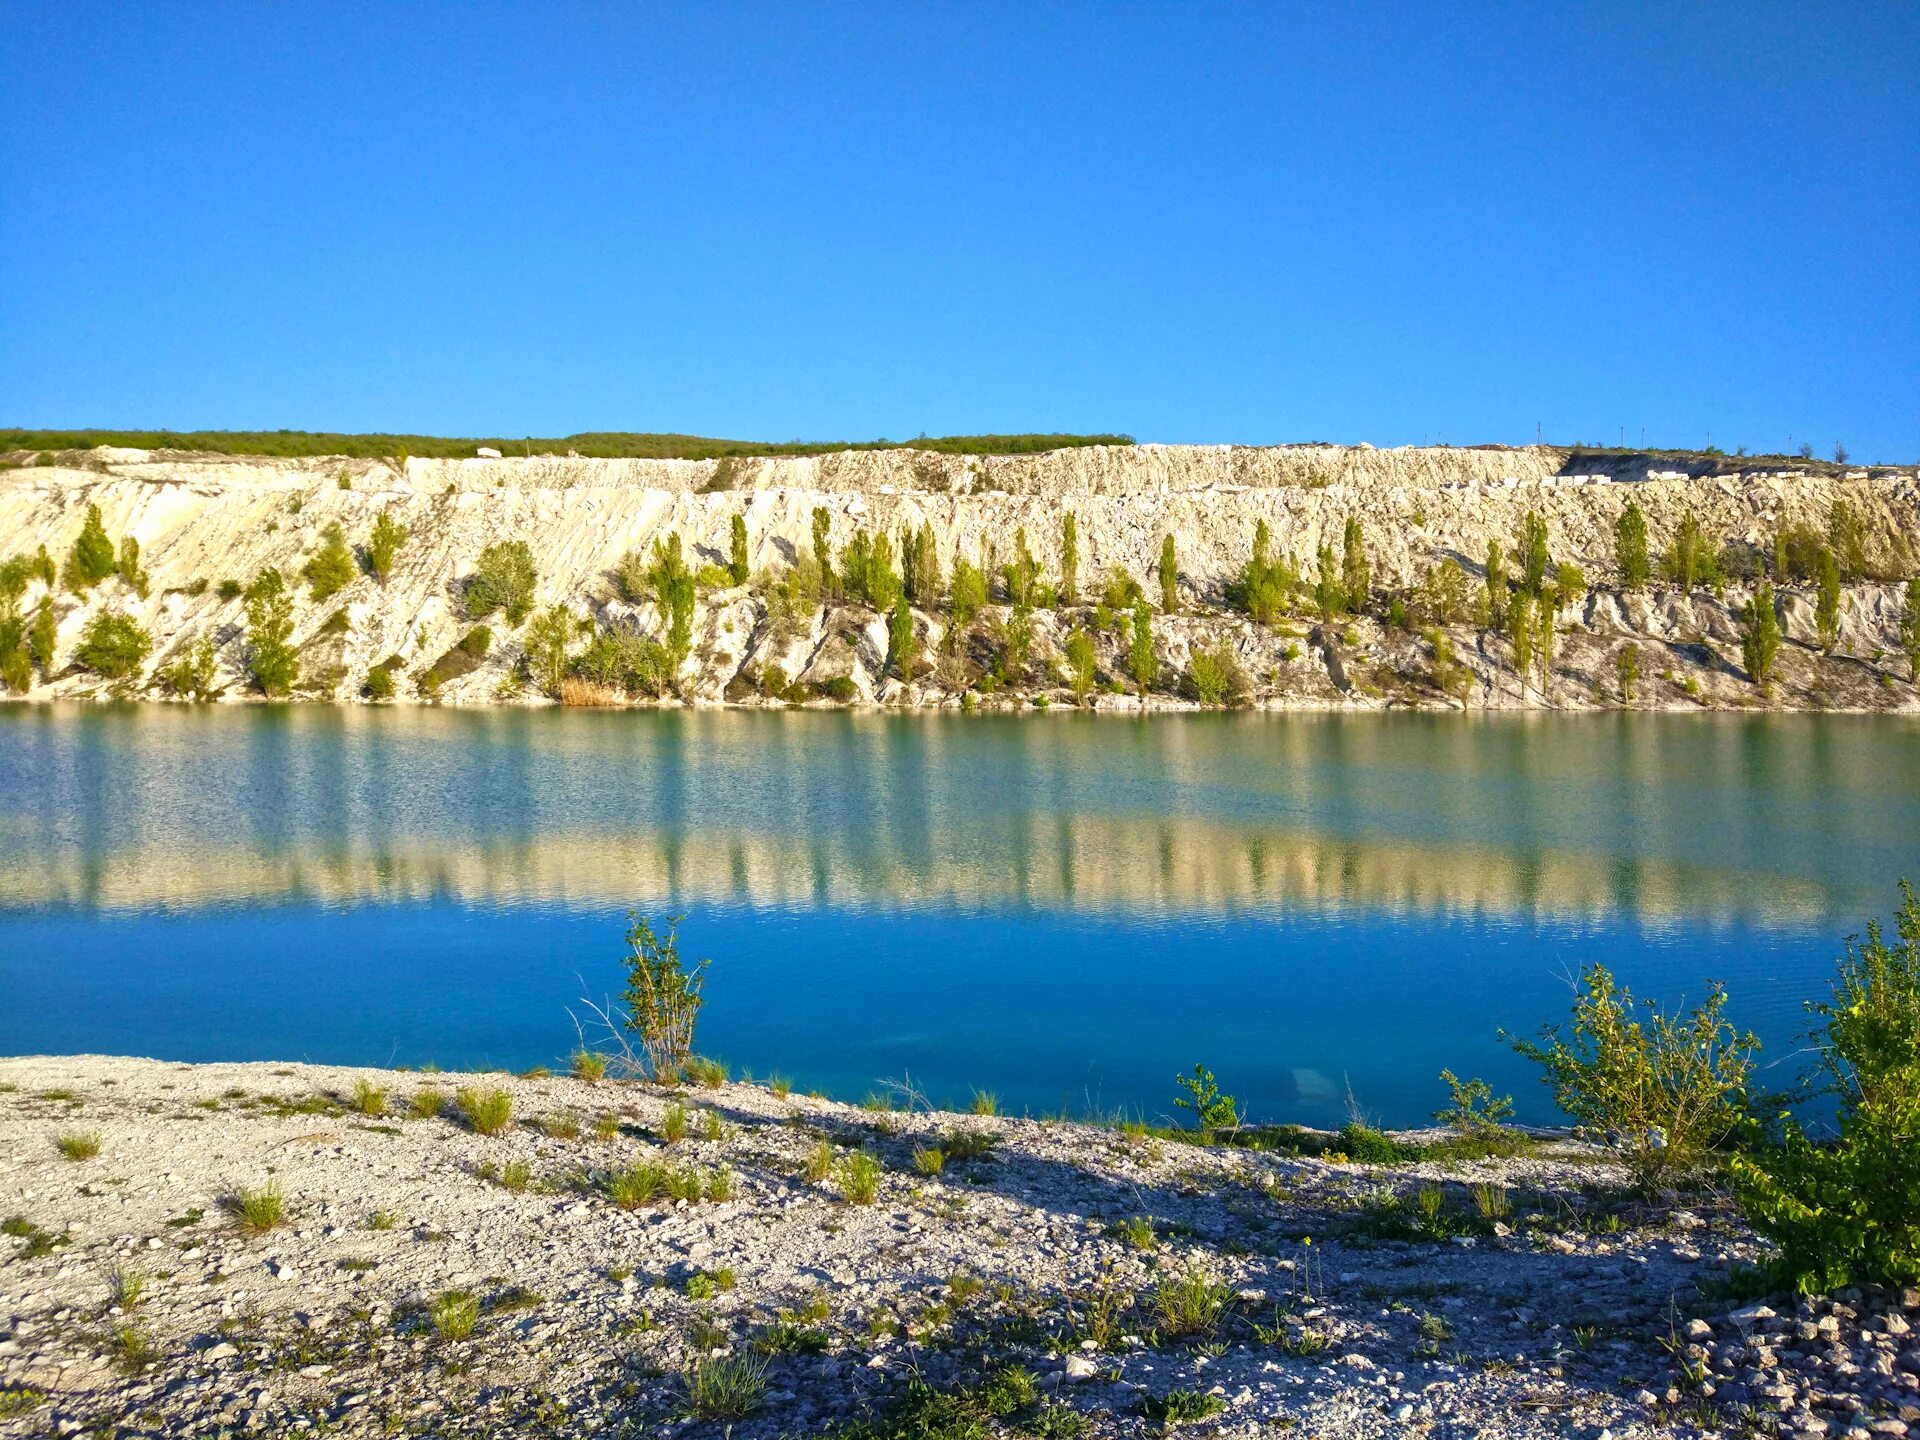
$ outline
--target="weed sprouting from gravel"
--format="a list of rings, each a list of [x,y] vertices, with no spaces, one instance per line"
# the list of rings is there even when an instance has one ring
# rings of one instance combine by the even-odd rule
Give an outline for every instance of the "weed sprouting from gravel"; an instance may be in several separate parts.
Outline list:
[[[456,1092],[456,1102],[470,1128],[479,1134],[489,1136],[497,1135],[505,1131],[512,1119],[512,1096],[505,1090],[497,1087],[487,1088],[462,1088]]]
[[[98,1131],[65,1131],[56,1138],[56,1145],[59,1153],[70,1162],[81,1162],[96,1157],[102,1149],[102,1137]]]
[[[865,1206],[873,1203],[877,1197],[883,1167],[879,1159],[869,1151],[859,1150],[844,1157],[839,1166],[839,1181],[842,1197],[848,1204]]]
[[[443,1340],[459,1341],[469,1338],[477,1326],[480,1316],[480,1301],[470,1291],[452,1290],[437,1295],[427,1306],[428,1318],[436,1334]]]
[[[278,1227],[284,1221],[285,1203],[283,1193],[277,1181],[269,1181],[260,1187],[237,1189],[227,1199],[227,1207],[243,1227],[257,1233],[264,1233]]]
[[[744,1418],[758,1410],[766,1390],[766,1361],[757,1355],[710,1357],[689,1370],[685,1376],[687,1414],[690,1418],[727,1420]]]

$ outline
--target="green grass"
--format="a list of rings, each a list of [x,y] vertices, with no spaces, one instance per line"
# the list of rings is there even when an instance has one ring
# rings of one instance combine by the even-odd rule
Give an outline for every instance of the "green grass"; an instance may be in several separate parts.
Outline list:
[[[574,1076],[589,1083],[599,1082],[605,1075],[608,1068],[608,1057],[602,1053],[585,1049],[574,1051],[571,1060],[571,1068]]]
[[[586,432],[559,438],[447,437],[389,433],[358,434],[294,431],[41,430],[0,429],[0,451],[56,451],[107,446],[277,457],[330,456],[381,459],[401,454],[426,458],[468,458],[480,445],[489,445],[507,455],[574,452],[586,457],[695,459],[829,453],[842,450],[882,450],[908,447],[948,454],[1017,454],[1101,444],[1133,444],[1131,436],[1051,434],[949,436],[911,440],[753,442],[668,433]]]
[[[971,1102],[971,1112],[977,1116],[992,1117],[999,1113],[997,1093],[986,1090],[975,1090]]]
[[[469,1291],[453,1290],[439,1294],[428,1304],[427,1314],[431,1325],[440,1338],[451,1341],[463,1340],[471,1336],[480,1319],[480,1301]]]
[[[285,1213],[284,1195],[277,1181],[270,1181],[257,1188],[236,1190],[228,1199],[228,1208],[242,1226],[257,1233],[265,1233],[284,1223]]]
[[[56,1145],[61,1155],[70,1162],[80,1162],[94,1158],[101,1152],[102,1138],[98,1131],[80,1132],[74,1131],[61,1133],[56,1140]]]
[[[872,1204],[877,1197],[879,1181],[884,1169],[878,1158],[869,1151],[861,1150],[845,1156],[840,1163],[839,1180],[842,1196],[846,1203],[863,1206]]]
[[[827,1139],[821,1138],[810,1149],[804,1162],[803,1173],[808,1182],[817,1183],[825,1180],[833,1168],[835,1157],[834,1149]]]
[[[0,1385],[0,1420],[15,1419],[25,1415],[42,1405],[48,1398],[45,1392],[28,1386],[10,1383]]]
[[[729,1068],[724,1062],[706,1057],[694,1056],[687,1060],[681,1070],[682,1076],[688,1083],[711,1089],[725,1085],[729,1078]]]
[[[594,1130],[595,1138],[603,1142],[610,1142],[618,1138],[621,1132],[621,1122],[619,1116],[610,1112],[601,1114],[596,1120]]]
[[[714,1357],[703,1361],[685,1374],[686,1410],[690,1418],[728,1420],[746,1418],[759,1408],[766,1390],[766,1361],[758,1356],[745,1355],[733,1357]]]
[[[661,1136],[669,1144],[677,1143],[686,1137],[688,1129],[688,1111],[681,1101],[673,1101],[665,1108],[661,1124]]]
[[[1169,1427],[1192,1423],[1217,1415],[1225,1409],[1225,1401],[1217,1395],[1176,1388],[1162,1397],[1144,1397],[1140,1403],[1142,1411],[1148,1418],[1157,1420]]]
[[[456,1102],[468,1125],[478,1134],[491,1136],[502,1133],[512,1121],[512,1097],[505,1089],[495,1087],[486,1089],[462,1088],[456,1092]]]
[[[775,1098],[785,1100],[791,1093],[791,1081],[785,1076],[776,1074],[769,1077],[767,1084],[769,1090]]]
[[[362,1078],[355,1081],[352,1094],[352,1107],[365,1116],[384,1116],[387,1112],[387,1091]]]
[[[67,1237],[50,1232],[30,1221],[23,1215],[15,1214],[0,1222],[0,1233],[26,1241],[19,1254],[20,1258],[33,1259],[46,1255],[56,1248],[68,1243]]]
[[[997,1137],[987,1132],[955,1129],[947,1132],[943,1138],[942,1147],[948,1159],[957,1162],[964,1162],[983,1158],[989,1155],[997,1144]]]
[[[1231,1302],[1231,1292],[1228,1286],[1194,1266],[1181,1273],[1164,1277],[1152,1294],[1153,1307],[1163,1331],[1174,1336],[1211,1335],[1218,1328]]]
[[[1143,1252],[1152,1250],[1156,1243],[1156,1235],[1151,1221],[1145,1217],[1135,1216],[1113,1224],[1110,1233],[1134,1250]]]
[[[411,1109],[416,1118],[425,1119],[435,1118],[444,1112],[447,1102],[447,1095],[438,1089],[428,1088],[415,1093],[411,1101]]]
[[[137,1267],[117,1265],[108,1272],[108,1287],[110,1304],[124,1310],[129,1310],[137,1306],[145,1295],[149,1281],[145,1273]]]
[[[939,1176],[943,1171],[946,1161],[945,1153],[938,1147],[916,1147],[913,1153],[913,1160],[916,1170],[921,1174],[930,1178]]]

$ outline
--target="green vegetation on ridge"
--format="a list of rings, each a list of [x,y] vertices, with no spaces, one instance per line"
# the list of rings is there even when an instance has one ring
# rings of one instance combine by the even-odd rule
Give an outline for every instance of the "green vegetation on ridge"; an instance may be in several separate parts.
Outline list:
[[[924,437],[909,440],[757,442],[669,433],[587,432],[557,438],[447,437],[399,434],[353,434],[283,430],[270,431],[68,430],[0,429],[0,450],[61,451],[105,446],[232,455],[290,457],[337,456],[378,460],[403,455],[430,458],[470,458],[478,446],[489,446],[507,454],[576,454],[594,458],[688,459],[821,454],[847,450],[915,449],[946,454],[1018,454],[1095,445],[1132,445],[1133,437],[1119,434],[1031,434]]]

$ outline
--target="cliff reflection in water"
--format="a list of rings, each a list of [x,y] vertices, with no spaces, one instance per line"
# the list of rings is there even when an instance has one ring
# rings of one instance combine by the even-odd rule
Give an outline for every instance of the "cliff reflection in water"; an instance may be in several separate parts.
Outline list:
[[[0,908],[171,909],[309,900],[345,906],[446,896],[481,904],[638,905],[1208,912],[1358,908],[1390,912],[1800,925],[1875,913],[1896,874],[1920,872],[1920,732],[1908,721],[1849,717],[1545,716],[1163,716],[1144,721],[1055,715],[1020,718],[674,711],[623,713],[134,707],[0,709]]]

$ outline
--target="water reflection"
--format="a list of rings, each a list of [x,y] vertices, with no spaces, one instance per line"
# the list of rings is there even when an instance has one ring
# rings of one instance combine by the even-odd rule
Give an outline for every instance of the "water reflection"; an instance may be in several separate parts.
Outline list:
[[[1897,875],[1920,873],[1920,731],[1909,721],[1859,717],[1163,717],[1153,720],[808,714],[17,707],[0,710],[0,906],[12,911],[189,909],[318,899],[336,907],[450,896],[473,903],[651,904],[1231,914],[1299,910],[1785,926],[1874,913]]]

